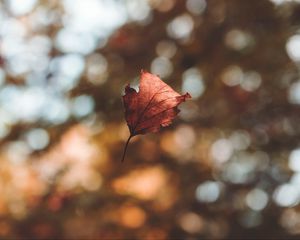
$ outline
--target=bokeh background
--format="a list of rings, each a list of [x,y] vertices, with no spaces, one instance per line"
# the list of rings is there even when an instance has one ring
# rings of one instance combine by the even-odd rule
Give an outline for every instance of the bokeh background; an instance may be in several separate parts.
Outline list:
[[[0,239],[240,239],[300,239],[300,75],[300,1],[282,0],[81,0],[1,0],[0,6]],[[177,91],[182,93],[189,92],[193,98],[180,106],[181,112],[172,126],[165,128],[159,133],[135,137],[129,146],[125,164],[120,162],[124,145],[129,133],[126,125],[121,97],[127,82],[137,87],[141,68],[157,74]]]

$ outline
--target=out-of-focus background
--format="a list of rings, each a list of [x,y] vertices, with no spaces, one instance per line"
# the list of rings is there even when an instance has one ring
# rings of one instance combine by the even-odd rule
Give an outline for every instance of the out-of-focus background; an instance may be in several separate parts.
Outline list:
[[[0,6],[0,239],[234,239],[299,239],[300,235],[300,47],[300,1],[292,0],[95,0],[2,0]],[[157,74],[177,91],[182,93],[189,92],[193,98],[180,106],[181,112],[172,126],[162,129],[161,133],[138,136],[131,141],[124,164],[120,162],[124,145],[128,135],[121,98],[124,87],[128,82],[137,87],[141,68]]]

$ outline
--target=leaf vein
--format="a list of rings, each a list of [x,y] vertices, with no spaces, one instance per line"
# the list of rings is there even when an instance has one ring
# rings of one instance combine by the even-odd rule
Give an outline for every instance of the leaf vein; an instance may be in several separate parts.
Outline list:
[[[149,106],[153,100],[156,95],[160,93],[161,90],[168,86],[169,85],[164,85],[164,86],[160,88],[157,92],[155,92],[144,109],[139,116],[136,122],[136,124],[133,128],[133,129],[132,133],[134,134],[136,129],[139,124],[139,122]]]
[[[171,107],[169,108],[168,108],[160,112],[155,114],[148,118],[143,121],[139,122],[139,124],[137,124],[136,128],[141,124],[143,124],[149,121],[150,120],[151,120],[155,117],[165,112],[174,108],[175,107]],[[143,130],[142,128],[141,130]],[[161,126],[161,123],[160,124]]]

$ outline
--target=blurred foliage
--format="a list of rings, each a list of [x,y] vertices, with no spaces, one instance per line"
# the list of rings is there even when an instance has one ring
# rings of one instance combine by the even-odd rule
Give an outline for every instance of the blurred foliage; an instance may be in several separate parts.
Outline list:
[[[0,163],[0,239],[300,239],[300,214],[299,210],[300,192],[300,82],[299,78],[300,50],[300,2],[295,0],[255,0],[249,1],[229,0],[85,0],[44,1],[30,0],[8,0],[0,2],[0,134],[1,142]],[[183,104],[179,118],[173,124],[159,133],[135,137],[129,147],[125,163],[120,162],[124,144],[129,133],[125,122],[121,97],[125,85],[129,82],[134,86],[138,86],[138,78],[141,68],[158,74],[178,92],[190,92],[193,99]]]

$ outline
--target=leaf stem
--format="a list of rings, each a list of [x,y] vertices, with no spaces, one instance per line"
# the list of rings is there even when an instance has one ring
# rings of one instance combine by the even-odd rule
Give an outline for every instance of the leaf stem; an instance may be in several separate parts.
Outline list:
[[[124,149],[122,158],[121,162],[124,162],[125,157],[128,145],[130,141],[133,136],[131,135],[130,135],[126,142],[125,147]]]

